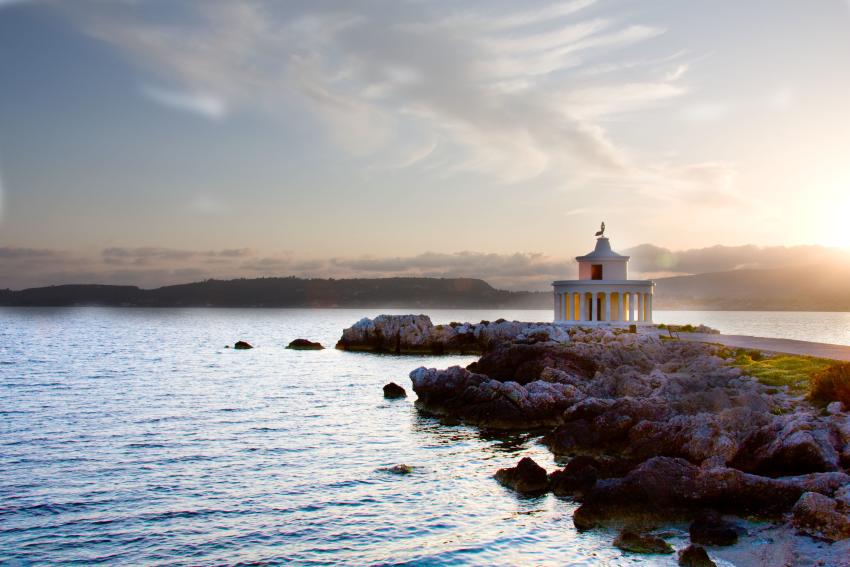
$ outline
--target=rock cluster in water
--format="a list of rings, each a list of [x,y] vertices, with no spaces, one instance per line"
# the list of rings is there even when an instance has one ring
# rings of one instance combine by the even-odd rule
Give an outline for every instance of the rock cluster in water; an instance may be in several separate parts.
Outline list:
[[[550,492],[580,501],[573,523],[580,529],[636,518],[691,518],[692,543],[727,545],[736,542],[740,528],[721,518],[720,513],[782,518],[802,533],[833,542],[850,536],[850,416],[834,405],[825,413],[789,393],[767,388],[731,364],[720,347],[610,329],[568,329],[550,324],[507,322],[434,326],[427,316],[407,315],[362,320],[344,332],[337,348],[400,353],[482,352],[482,358],[466,367],[417,368],[409,373],[420,410],[489,428],[520,429],[546,428],[545,442],[556,455],[572,458],[564,468],[548,474],[529,458],[495,474],[500,483],[527,494]],[[682,564],[705,564],[704,550],[695,546],[681,556]],[[642,534],[621,536],[621,546],[640,545]]]

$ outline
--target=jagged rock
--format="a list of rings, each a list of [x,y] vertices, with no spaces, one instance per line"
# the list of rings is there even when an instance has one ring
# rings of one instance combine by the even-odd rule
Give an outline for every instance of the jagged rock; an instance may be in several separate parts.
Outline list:
[[[798,529],[810,535],[836,541],[850,537],[850,516],[848,516],[848,509],[841,503],[832,498],[815,492],[806,492],[800,498],[793,508],[792,517],[792,523]]]
[[[553,324],[512,322],[502,320],[493,323],[434,325],[428,315],[381,315],[373,319],[364,318],[344,330],[335,348],[345,350],[408,354],[480,353],[505,341],[569,343],[569,334],[561,327]]]
[[[252,345],[247,342],[243,341],[240,340],[234,344],[234,349],[243,350],[252,349],[253,347]]]
[[[496,472],[495,477],[501,484],[505,486],[527,495],[535,495],[542,494],[548,491],[549,487],[548,477],[545,469],[539,466],[534,460],[529,457],[523,457],[515,467],[500,469]]]
[[[640,533],[629,530],[622,530],[612,544],[622,550],[636,553],[649,554],[664,554],[673,553],[673,548],[665,541],[661,538],[650,534]]]
[[[587,398],[569,408],[563,415],[563,423],[544,439],[555,454],[571,454],[578,451],[597,450],[625,450],[629,440],[628,435],[634,425],[644,420],[661,421],[670,415],[670,406],[659,399],[647,399],[625,398],[616,400],[593,398]]]
[[[406,392],[404,388],[397,384],[392,382],[383,386],[383,394],[385,398],[390,398],[390,399],[406,397]]]
[[[840,470],[840,455],[833,446],[827,427],[819,427],[817,423],[810,415],[794,415],[787,417],[778,418],[771,423],[752,432],[743,441],[731,465],[745,471],[774,477]]]
[[[500,429],[539,427],[559,423],[561,413],[579,399],[582,395],[574,386],[538,381],[522,385],[515,382],[501,382],[456,366],[443,370],[429,369],[422,367],[411,372],[410,377],[418,397],[417,406],[432,413],[457,417],[472,423]]]
[[[716,509],[733,513],[776,515],[789,512],[802,493],[809,491],[824,492],[831,496],[842,484],[850,483],[850,476],[842,473],[820,473],[779,479],[753,475],[725,467],[705,469],[697,467],[680,458],[656,457],[646,461],[621,478],[598,480],[585,496],[583,504],[576,513],[583,526],[602,525],[610,520],[652,510],[659,516],[697,510]]]
[[[716,567],[716,564],[712,561],[703,547],[692,544],[678,552],[678,565],[685,567]]]
[[[513,381],[523,385],[541,379],[544,371],[548,370],[548,376],[552,377],[552,370],[580,376],[586,379],[592,377],[596,370],[596,364],[590,359],[577,354],[569,349],[549,343],[523,344],[511,343],[503,343],[484,355],[477,361],[466,367],[472,372],[483,374],[500,381]]]
[[[294,350],[321,350],[325,348],[321,344],[317,342],[313,342],[303,338],[299,338],[290,342],[286,348]]]
[[[735,544],[738,540],[739,527],[730,522],[723,520],[719,513],[713,512],[702,514],[694,521],[690,525],[689,530],[691,541],[699,544],[717,546],[726,546]]]
[[[554,494],[560,496],[579,496],[594,486],[599,476],[603,465],[596,459],[584,456],[580,456],[571,460],[563,469],[555,471],[549,475],[549,481]]]

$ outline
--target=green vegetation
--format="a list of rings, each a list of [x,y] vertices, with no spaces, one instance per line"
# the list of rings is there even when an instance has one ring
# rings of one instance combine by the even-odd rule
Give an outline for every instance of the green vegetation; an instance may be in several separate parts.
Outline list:
[[[768,356],[757,350],[723,348],[718,354],[725,358],[734,358],[733,365],[742,369],[744,373],[758,380],[763,384],[774,387],[787,386],[790,392],[802,394],[808,392],[814,376],[837,365],[835,361],[813,357],[784,354],[779,354]]]
[[[837,363],[819,371],[811,377],[811,387],[809,396],[811,401],[822,404],[827,404],[833,401],[840,401],[846,407],[850,407],[850,363]]]

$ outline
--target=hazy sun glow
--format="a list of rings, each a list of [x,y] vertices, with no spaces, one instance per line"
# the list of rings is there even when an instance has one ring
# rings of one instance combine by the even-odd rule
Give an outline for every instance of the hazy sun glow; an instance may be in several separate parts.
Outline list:
[[[820,241],[827,246],[834,246],[846,248],[850,248],[850,225],[848,221],[850,217],[850,171],[836,176],[817,197],[812,199],[813,207],[821,211],[822,218],[815,218],[813,224],[820,227],[819,233],[823,235]]]

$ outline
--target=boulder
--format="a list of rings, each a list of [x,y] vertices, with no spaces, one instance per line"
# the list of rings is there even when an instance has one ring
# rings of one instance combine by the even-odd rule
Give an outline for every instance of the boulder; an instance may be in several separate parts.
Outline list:
[[[325,348],[321,344],[317,342],[313,342],[303,338],[299,338],[290,342],[286,348],[294,350],[321,350]]]
[[[234,349],[243,350],[252,349],[253,347],[252,345],[245,341],[237,341],[234,345]]]
[[[843,403],[840,401],[835,401],[830,403],[826,407],[826,412],[832,415],[843,413],[844,409]]]
[[[716,564],[712,561],[703,547],[691,544],[678,552],[678,565],[685,567],[716,567]]]
[[[600,474],[603,465],[594,458],[582,456],[571,459],[563,469],[555,471],[549,475],[549,482],[554,494],[558,496],[579,496],[592,488]]]
[[[395,399],[396,398],[403,398],[407,396],[405,389],[399,385],[393,382],[392,382],[383,386],[383,394],[385,398]]]
[[[690,539],[694,543],[715,546],[726,546],[735,544],[738,540],[740,528],[736,525],[730,522],[723,520],[719,513],[713,512],[709,512],[700,515],[691,524],[689,528]]]
[[[529,457],[523,457],[515,467],[500,469],[496,472],[495,477],[501,484],[523,494],[530,495],[537,495],[545,493],[549,490],[549,482],[546,470]]]
[[[800,498],[793,508],[792,515],[792,524],[801,531],[812,536],[819,537],[832,541],[837,541],[850,537],[850,517],[846,508],[843,504],[827,496],[814,492],[806,492]]]
[[[650,554],[666,554],[673,553],[673,548],[665,541],[661,538],[650,534],[642,533],[624,529],[618,535],[612,545],[622,550],[635,553]]]

